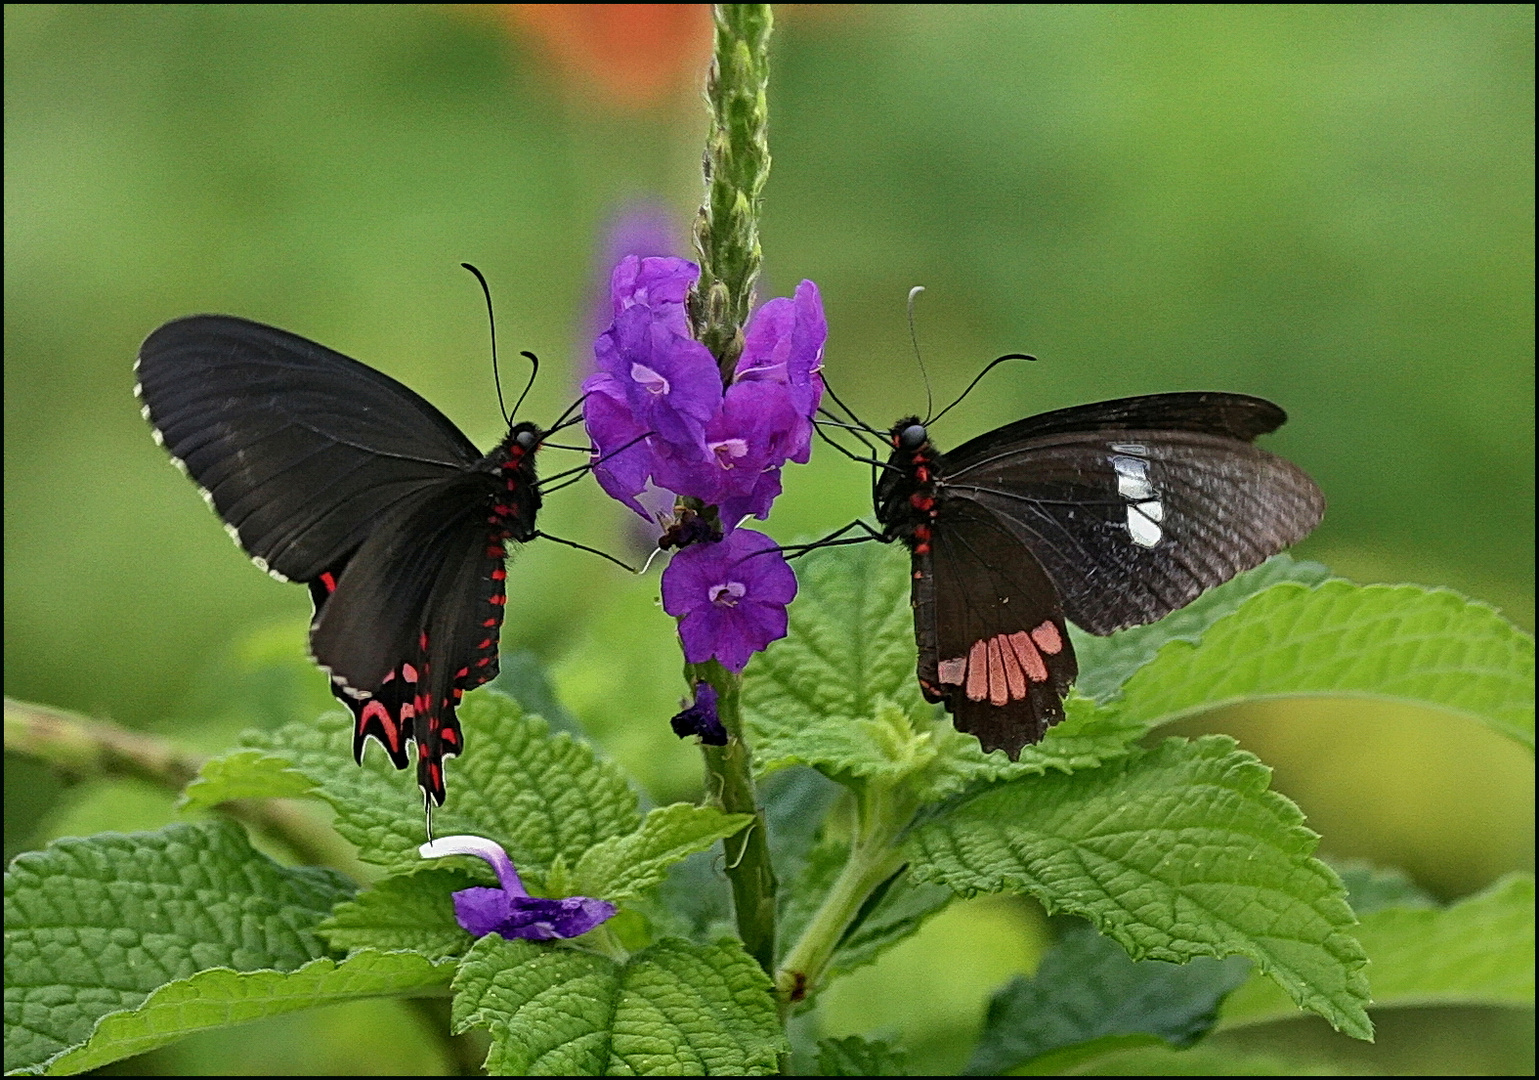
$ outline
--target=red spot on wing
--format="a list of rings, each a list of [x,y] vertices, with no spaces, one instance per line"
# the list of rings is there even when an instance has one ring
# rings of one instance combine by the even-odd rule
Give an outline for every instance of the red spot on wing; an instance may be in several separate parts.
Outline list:
[[[1048,655],[1055,655],[1062,651],[1063,645],[1061,636],[1057,627],[1050,619],[1042,623],[1031,631],[1031,638],[1042,652]]]
[[[966,685],[965,689],[967,697],[974,701],[982,701],[988,694],[988,653],[987,642],[980,640],[973,643],[969,652]]]
[[[1028,635],[1022,630],[1010,635],[1007,639],[1012,646],[1027,678],[1034,682],[1046,682],[1048,677],[1046,665],[1041,654]]]
[[[1001,651],[1001,641],[999,637],[989,639],[987,646],[988,677],[989,689],[989,701],[996,706],[1002,706],[1008,702],[1009,698],[1006,676]]]
[[[336,580],[333,574],[329,572],[323,572],[319,579],[329,594],[335,591],[336,587]]]
[[[507,575],[505,568],[498,566],[491,572],[490,576],[493,581],[501,581],[506,579]]]
[[[938,679],[943,684],[962,685],[966,676],[967,660],[964,656],[940,661],[938,668]]]
[[[995,639],[999,643],[1010,700],[1019,700],[1026,696],[1028,689],[1028,681],[1025,672],[1007,635],[1001,635]]]

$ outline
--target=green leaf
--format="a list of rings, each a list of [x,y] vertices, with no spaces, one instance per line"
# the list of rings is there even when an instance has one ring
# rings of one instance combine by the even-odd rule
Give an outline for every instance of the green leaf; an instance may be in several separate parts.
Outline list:
[[[492,875],[434,866],[387,878],[358,894],[355,899],[337,905],[331,916],[317,927],[317,931],[333,948],[353,953],[363,950],[409,950],[433,959],[456,957],[468,950],[474,939],[456,921],[451,893],[474,886],[495,884]]]
[[[481,691],[467,696],[458,712],[466,733],[467,753],[449,766],[453,799],[433,816],[436,834],[468,833],[493,838],[506,848],[521,872],[537,885],[559,855],[570,867],[598,841],[633,832],[641,822],[636,796],[614,765],[598,760],[589,746],[565,734],[551,735],[543,719],[525,715],[516,702],[497,692]],[[421,799],[411,774],[394,770],[380,747],[370,745],[362,768],[352,763],[352,718],[335,712],[314,723],[294,723],[272,733],[247,732],[242,741],[267,755],[255,760],[247,750],[215,760],[209,767],[272,774],[287,766],[306,777],[337,811],[336,830],[359,849],[360,857],[399,872],[419,867],[418,847],[422,841]]]
[[[1300,810],[1282,795],[1266,790],[1270,771],[1224,736],[1186,742],[1174,739],[1091,772],[1068,777],[1051,774],[994,786],[918,827],[908,842],[913,875],[965,892],[1028,891],[1049,910],[1081,914],[1135,957],[1183,963],[1197,956],[1249,956],[1299,1004],[1357,1038],[1370,1037],[1362,950],[1348,932],[1354,918],[1335,873],[1310,856],[1319,837],[1303,826]]]
[[[453,962],[434,963],[421,956],[408,953],[364,952],[341,962],[321,958],[290,972],[268,970],[241,972],[225,968],[210,969],[160,987],[134,1009],[104,1016],[85,1044],[52,1062],[47,1072],[57,1075],[78,1073],[163,1046],[198,1031],[237,1024],[307,1009],[368,998],[422,994],[448,985],[456,967]]]
[[[1151,1036],[1176,1047],[1190,1046],[1213,1026],[1223,997],[1247,980],[1252,965],[1237,956],[1223,961],[1200,957],[1180,966],[1155,960],[1133,961],[1119,944],[1082,925],[1065,934],[1042,960],[1033,978],[1017,977],[995,994],[990,1002],[980,1040],[963,1073],[971,1075],[1003,1075],[1051,1053],[1060,1071],[1068,1065],[1065,1053],[1078,1047],[1080,1061],[1091,1059],[1128,1036]]]
[[[136,1008],[155,988],[211,967],[293,970],[327,952],[315,928],[337,902],[350,897],[354,887],[337,873],[311,868],[284,868],[253,849],[241,827],[226,820],[171,825],[153,832],[64,839],[14,860],[5,876],[6,1070],[33,1069],[86,1039],[99,1018],[116,1010]]]
[[[593,846],[581,858],[574,871],[576,894],[600,897],[618,904],[663,881],[670,866],[726,837],[735,834],[754,819],[750,814],[727,814],[718,809],[679,803],[650,811],[638,831],[621,837],[612,837]]]
[[[1484,891],[1445,908],[1428,908],[1422,905],[1385,908],[1362,915],[1357,934],[1371,962],[1367,970],[1375,1008],[1486,1005],[1533,1006],[1535,985],[1534,915],[1534,881],[1530,873],[1506,876]],[[1223,1013],[1225,1027],[1262,1022],[1296,1015],[1274,988],[1252,979],[1226,1002]]]
[[[753,659],[744,682],[743,710],[754,740],[757,770],[764,773],[792,764],[809,765],[844,784],[868,782],[900,783],[922,801],[935,801],[977,782],[1061,770],[1094,767],[1125,752],[1127,743],[1146,730],[1113,714],[1099,715],[1084,699],[1070,698],[1069,720],[1055,728],[1041,745],[1025,748],[1018,763],[1011,763],[1001,751],[983,755],[975,738],[956,731],[940,708],[924,701],[917,687],[907,553],[889,545],[874,544],[826,549],[809,554],[798,567],[798,597],[789,609],[789,636]]]
[[[229,800],[247,798],[298,798],[314,793],[317,783],[281,759],[269,756],[258,750],[244,750],[232,752],[208,761],[184,791],[181,804],[184,809],[209,809]]]
[[[1366,694],[1448,709],[1480,719],[1502,734],[1533,748],[1534,714],[1534,645],[1532,636],[1517,629],[1493,609],[1447,590],[1407,586],[1359,586],[1333,579],[1313,589],[1283,583],[1257,595],[1208,628],[1199,644],[1172,642],[1125,684],[1122,697],[1111,707],[1128,719],[1153,725],[1192,712],[1248,699],[1305,694]]]
[[[493,1044],[485,1066],[491,1075],[767,1075],[778,1071],[778,1056],[788,1050],[765,974],[735,940],[702,946],[670,938],[620,962],[597,954],[488,936],[471,948],[456,977],[453,1025],[457,1034],[476,1026],[490,1031]]]
[[[820,1040],[817,1045],[818,1076],[907,1076],[907,1054],[880,1040],[867,1040],[856,1036]]]
[[[1283,581],[1313,587],[1329,579],[1331,571],[1322,564],[1294,559],[1286,554],[1275,555],[1257,567],[1203,593],[1185,607],[1152,624],[1128,628],[1106,637],[1097,637],[1070,627],[1070,634],[1081,671],[1075,689],[1101,703],[1113,698],[1129,677],[1154,658],[1165,644],[1177,640],[1197,643],[1212,624],[1236,611],[1247,599]]]

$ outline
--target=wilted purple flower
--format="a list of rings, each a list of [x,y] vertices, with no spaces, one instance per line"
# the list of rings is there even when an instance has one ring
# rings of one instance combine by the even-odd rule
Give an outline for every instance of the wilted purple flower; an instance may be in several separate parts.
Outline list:
[[[616,906],[600,899],[577,896],[560,899],[535,898],[528,895],[511,860],[502,847],[489,839],[468,835],[456,835],[421,845],[418,852],[424,859],[456,855],[474,855],[487,861],[497,873],[502,888],[474,887],[452,893],[456,919],[463,928],[476,937],[495,932],[508,939],[543,940],[577,937],[595,928],[616,913]]]
[[[703,744],[721,746],[727,745],[728,733],[720,720],[717,708],[717,692],[709,682],[701,681],[695,684],[695,702],[673,717],[670,722],[674,733],[682,739],[697,734]]]
[[[722,524],[729,530],[745,516],[765,517],[780,488],[779,469],[788,459],[805,463],[810,453],[812,419],[822,395],[821,360],[827,330],[816,285],[803,281],[794,298],[768,301],[750,320],[732,383],[723,391],[713,356],[690,336],[683,300],[699,269],[684,260],[626,258],[614,271],[611,300],[616,320],[594,345],[599,372],[585,382],[587,428],[596,448],[595,473],[607,493],[647,517],[635,497],[647,483],[720,507]]]
[[[680,619],[679,630],[687,662],[700,664],[714,657],[728,670],[741,673],[752,654],[787,634],[787,606],[798,590],[793,572],[773,540],[758,531],[739,528],[727,534],[721,542],[696,544],[677,553],[664,571],[661,580],[664,610]]]

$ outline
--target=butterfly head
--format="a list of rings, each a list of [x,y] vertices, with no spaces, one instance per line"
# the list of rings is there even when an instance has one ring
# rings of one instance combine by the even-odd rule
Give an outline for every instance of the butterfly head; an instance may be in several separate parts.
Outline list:
[[[889,431],[890,442],[896,450],[908,454],[913,454],[923,449],[928,442],[928,433],[926,425],[916,415],[898,421]]]

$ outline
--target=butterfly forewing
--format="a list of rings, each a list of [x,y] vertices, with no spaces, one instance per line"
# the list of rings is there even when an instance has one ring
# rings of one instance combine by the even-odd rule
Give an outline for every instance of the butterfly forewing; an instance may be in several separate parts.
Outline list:
[[[479,460],[479,451],[434,407],[402,384],[367,366],[306,339],[269,326],[229,316],[196,316],[167,323],[144,341],[137,366],[139,397],[158,438],[201,488],[243,548],[264,568],[288,579],[313,580],[361,544],[371,527],[390,507]]]
[[[998,517],[1042,563],[1058,589],[1070,620],[1099,635],[1154,621],[1305,537],[1322,518],[1324,496],[1305,473],[1290,463],[1239,439],[1197,432],[1135,429],[1117,432],[1056,433],[1026,440],[1011,448],[991,451],[971,464],[944,458],[945,498],[972,500]]]

